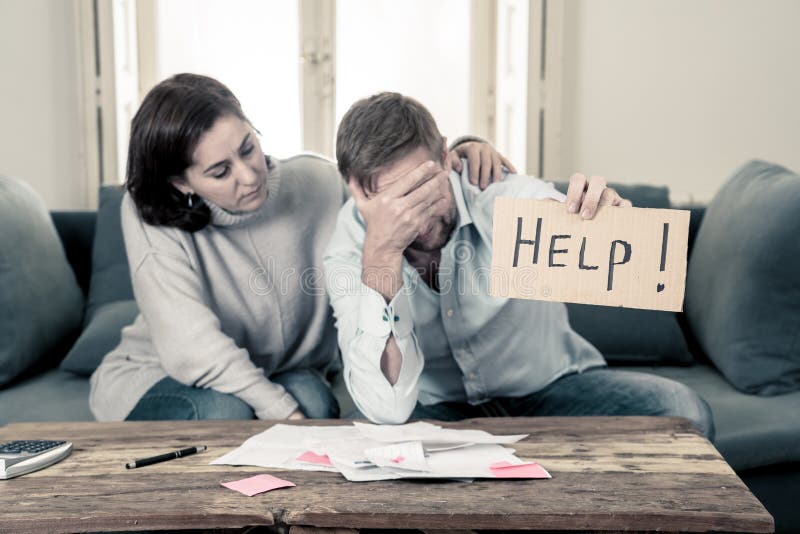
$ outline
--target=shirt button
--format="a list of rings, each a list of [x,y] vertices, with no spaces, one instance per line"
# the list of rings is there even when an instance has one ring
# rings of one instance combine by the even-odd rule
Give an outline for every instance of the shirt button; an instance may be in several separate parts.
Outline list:
[[[451,308],[446,311],[446,314],[448,318],[452,318],[454,314],[454,310]]]

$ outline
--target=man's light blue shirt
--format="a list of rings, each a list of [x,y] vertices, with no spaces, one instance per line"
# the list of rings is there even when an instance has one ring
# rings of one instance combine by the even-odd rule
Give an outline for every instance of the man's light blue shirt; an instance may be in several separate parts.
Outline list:
[[[450,178],[458,214],[456,228],[442,251],[438,274],[439,292],[433,291],[404,257],[402,290],[388,304],[381,295],[361,282],[365,226],[352,198],[343,207],[324,260],[328,290],[337,324],[339,344],[343,357],[345,382],[355,403],[365,416],[378,423],[404,423],[418,401],[425,405],[449,401],[478,404],[496,397],[519,397],[537,392],[563,375],[606,364],[597,349],[570,328],[566,306],[561,303],[493,297],[488,294],[492,255],[492,213],[495,197],[502,197],[564,200],[564,196],[542,180],[526,176],[511,175],[481,191],[469,183],[466,161],[461,175],[452,171]],[[380,360],[390,334],[394,336],[403,358],[399,380],[392,386],[380,370]]]

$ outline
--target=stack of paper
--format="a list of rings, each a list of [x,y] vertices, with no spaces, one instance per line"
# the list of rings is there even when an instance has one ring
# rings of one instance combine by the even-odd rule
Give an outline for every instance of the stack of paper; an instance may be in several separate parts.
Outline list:
[[[496,436],[483,431],[447,429],[425,422],[394,426],[357,423],[346,426],[299,426],[279,424],[246,440],[240,447],[210,463],[217,465],[250,465],[274,468],[314,470],[339,472],[350,481],[367,481],[409,478],[551,478],[546,470],[537,464],[523,461],[514,455],[515,450],[502,446],[516,442],[528,435]]]

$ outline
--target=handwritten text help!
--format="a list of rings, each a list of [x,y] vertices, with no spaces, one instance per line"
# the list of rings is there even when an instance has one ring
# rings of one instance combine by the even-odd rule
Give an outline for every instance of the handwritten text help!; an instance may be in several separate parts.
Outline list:
[[[684,210],[601,207],[593,220],[583,220],[579,215],[568,213],[563,203],[543,200],[496,198],[494,208],[493,233],[493,256],[490,291],[493,296],[673,311],[682,311],[686,274],[689,212]]]

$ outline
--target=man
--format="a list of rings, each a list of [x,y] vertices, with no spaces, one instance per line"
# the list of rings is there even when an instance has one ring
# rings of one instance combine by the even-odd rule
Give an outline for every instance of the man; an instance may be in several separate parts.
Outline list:
[[[493,198],[500,196],[565,201],[567,211],[585,219],[593,218],[598,208],[619,209],[632,205],[597,177],[573,176],[566,197],[539,178],[511,175],[481,191],[469,183],[469,165],[464,163],[462,173],[453,172],[447,158],[446,143],[429,112],[418,101],[395,93],[382,93],[355,103],[343,118],[337,134],[337,164],[353,196],[342,208],[324,263],[344,364],[344,379],[355,404],[366,417],[378,423],[404,423],[409,417],[448,420],[485,416],[582,415],[675,415],[687,417],[708,437],[714,436],[709,406],[686,385],[651,375],[607,369],[600,353],[569,326],[566,307],[561,303],[489,297],[487,277],[491,264]]]

